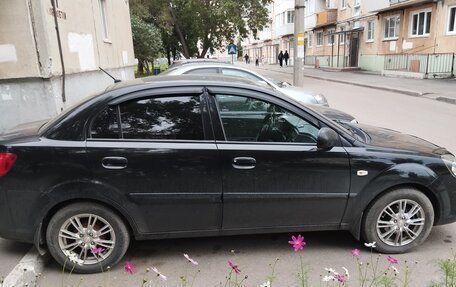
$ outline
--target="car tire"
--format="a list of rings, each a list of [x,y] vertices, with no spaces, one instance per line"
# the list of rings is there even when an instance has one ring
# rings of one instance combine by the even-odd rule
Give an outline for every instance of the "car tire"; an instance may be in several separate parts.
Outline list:
[[[434,211],[432,203],[424,193],[412,188],[401,188],[389,191],[374,201],[366,210],[362,227],[363,237],[368,243],[376,242],[376,250],[383,253],[404,253],[409,251],[423,243],[428,236],[432,228],[434,221]]]
[[[68,270],[77,273],[95,273],[104,271],[108,267],[112,267],[121,260],[128,248],[130,239],[128,230],[123,220],[115,213],[102,205],[94,203],[85,202],[83,203],[77,203],[66,206],[55,213],[48,224],[46,232],[46,240],[48,249],[50,253],[56,261]]]

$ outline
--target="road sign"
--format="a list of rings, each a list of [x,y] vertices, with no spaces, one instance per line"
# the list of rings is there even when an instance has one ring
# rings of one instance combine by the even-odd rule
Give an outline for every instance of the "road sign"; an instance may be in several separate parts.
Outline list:
[[[229,47],[227,48],[229,56],[230,55],[236,55],[237,53],[237,46],[235,44],[231,44],[227,46]]]

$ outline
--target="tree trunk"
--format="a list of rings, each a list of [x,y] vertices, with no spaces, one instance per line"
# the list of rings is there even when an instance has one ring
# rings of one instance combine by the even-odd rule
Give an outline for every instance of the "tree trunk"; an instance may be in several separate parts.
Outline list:
[[[166,51],[167,55],[168,65],[169,67],[172,63],[171,62],[171,49],[168,45]]]
[[[177,22],[177,20],[173,9],[170,5],[169,9],[171,16],[173,20],[173,24],[175,28],[178,35],[179,41],[181,42],[183,50],[183,54],[186,59],[190,58],[190,56],[187,44],[182,32]]]
[[[138,59],[137,71],[138,75],[140,75],[144,74],[144,65],[142,59]]]

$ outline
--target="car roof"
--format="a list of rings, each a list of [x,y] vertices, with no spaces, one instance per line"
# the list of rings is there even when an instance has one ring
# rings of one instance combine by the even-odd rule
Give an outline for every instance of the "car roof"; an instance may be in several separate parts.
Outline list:
[[[108,87],[105,92],[108,92],[123,89],[137,87],[141,86],[151,88],[185,86],[219,86],[234,87],[256,89],[262,89],[271,92],[277,93],[277,91],[267,85],[241,77],[216,74],[194,74],[190,75],[180,75],[152,76],[116,83]]]
[[[177,60],[173,62],[170,66],[170,68],[173,67],[195,63],[223,63],[223,62],[217,59],[197,58],[199,59],[187,59]]]

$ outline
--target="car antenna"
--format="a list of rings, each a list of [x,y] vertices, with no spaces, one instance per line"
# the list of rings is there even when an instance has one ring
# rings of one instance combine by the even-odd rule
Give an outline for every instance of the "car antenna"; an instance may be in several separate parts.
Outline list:
[[[122,81],[118,79],[117,79],[110,74],[102,68],[100,67],[98,68],[114,80],[114,83],[118,83]]]

